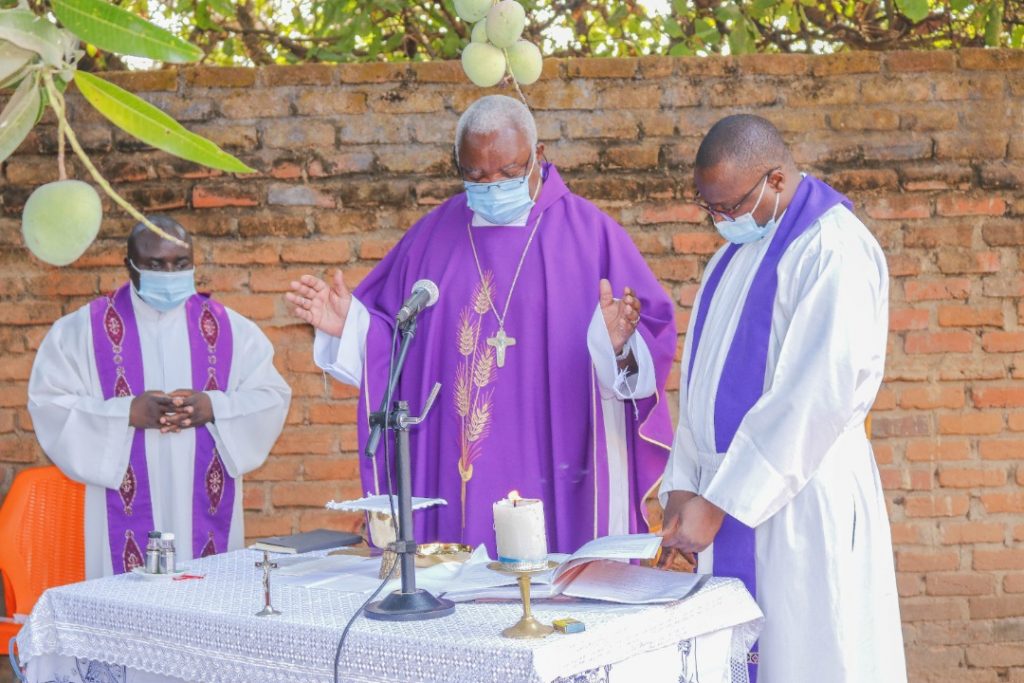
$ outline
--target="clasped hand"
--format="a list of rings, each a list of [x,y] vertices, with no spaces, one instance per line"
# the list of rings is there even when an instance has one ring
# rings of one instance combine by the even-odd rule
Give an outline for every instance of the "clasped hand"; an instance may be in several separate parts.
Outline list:
[[[212,404],[208,395],[203,392],[197,392],[190,389],[179,389],[169,393],[158,391],[149,391],[135,397],[131,403],[129,421],[130,425],[138,429],[159,429],[161,433],[176,433],[184,429],[198,427],[214,421]]]
[[[609,280],[601,279],[599,287],[600,296],[599,301],[602,313],[615,354],[620,356],[623,348],[638,326],[641,312],[641,303],[630,286],[625,288],[621,299],[614,298],[612,286]]]

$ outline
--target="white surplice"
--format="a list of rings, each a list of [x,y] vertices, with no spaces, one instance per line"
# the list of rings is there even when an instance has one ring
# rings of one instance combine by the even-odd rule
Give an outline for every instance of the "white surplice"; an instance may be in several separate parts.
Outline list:
[[[721,374],[750,284],[774,234],[740,248],[724,273],[709,309],[689,382],[686,367],[703,286],[695,302],[683,358],[679,423],[660,493],[663,504],[670,490],[694,491],[756,531],[756,599],[766,616],[759,642],[759,683],[898,683],[906,679],[889,522],[879,476],[863,424],[883,378],[888,322],[888,274],[883,252],[865,226],[842,205],[830,209],[791,244],[778,265],[779,286],[773,307],[764,394],[744,418],[724,459],[715,454],[714,407]],[[699,571],[710,572],[715,545],[698,555]],[[716,268],[724,249],[709,262],[705,277]]]
[[[95,362],[89,305],[56,321],[37,352],[29,384],[29,408],[38,440],[48,456],[67,476],[86,485],[85,516],[86,578],[112,575],[107,519],[106,490],[119,487],[126,470],[135,429],[129,425],[130,396],[104,400]],[[227,391],[209,391],[215,422],[207,425],[229,475],[236,481],[228,550],[240,548],[244,544],[242,475],[262,466],[282,429],[292,392],[273,364],[273,347],[257,325],[228,308],[233,343],[232,362]],[[165,434],[151,428],[145,432],[147,463],[155,529],[175,533],[178,562],[191,559],[195,433],[191,429]],[[185,305],[163,313],[143,302],[132,288],[131,299],[139,331],[146,389],[169,391],[192,387],[191,362]]]
[[[637,362],[637,373],[620,371],[599,304],[588,328],[587,341],[601,395],[608,465],[608,534],[612,535],[629,533],[629,495],[628,454],[625,409],[633,410],[631,402],[654,395],[657,389],[653,361],[648,346],[641,335],[633,334],[626,343],[623,354],[631,350]],[[314,363],[336,379],[352,386],[360,387],[365,357],[366,341],[370,323],[370,314],[362,303],[353,296],[342,337],[335,337],[317,330],[314,343]],[[492,225],[474,213],[473,229],[486,229]],[[525,227],[528,212],[508,225]]]

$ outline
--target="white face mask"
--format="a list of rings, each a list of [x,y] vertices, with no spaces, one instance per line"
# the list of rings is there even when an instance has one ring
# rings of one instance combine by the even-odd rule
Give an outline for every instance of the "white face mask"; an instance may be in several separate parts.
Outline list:
[[[129,259],[129,263],[139,274],[139,286],[137,290],[138,295],[149,305],[163,312],[169,311],[185,302],[189,297],[196,293],[194,281],[194,268],[182,271],[166,272],[143,270],[139,268]]]
[[[731,243],[744,244],[760,240],[777,226],[777,213],[781,194],[776,193],[775,204],[771,219],[763,226],[758,225],[752,214],[757,209],[766,189],[768,176],[766,176],[754,207],[748,212],[731,220],[714,221],[714,225],[721,235]]]

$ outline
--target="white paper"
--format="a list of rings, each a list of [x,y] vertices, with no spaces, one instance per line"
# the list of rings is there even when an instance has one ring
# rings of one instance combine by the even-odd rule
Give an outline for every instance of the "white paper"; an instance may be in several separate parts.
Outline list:
[[[328,509],[339,511],[362,512],[376,512],[391,515],[391,506],[388,495],[374,495],[355,500],[338,502],[331,500],[324,506]],[[447,505],[447,500],[439,498],[412,497],[412,510],[418,510],[437,505]],[[390,496],[397,514],[399,504],[397,496]]]
[[[611,561],[600,560],[586,564],[564,589],[562,595],[629,604],[645,604],[668,603],[685,598],[693,592],[707,579],[707,575],[669,571]]]

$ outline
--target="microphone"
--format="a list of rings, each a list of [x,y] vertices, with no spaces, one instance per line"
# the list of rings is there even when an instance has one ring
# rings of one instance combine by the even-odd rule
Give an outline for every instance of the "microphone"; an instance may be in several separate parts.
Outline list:
[[[439,293],[437,285],[429,279],[421,279],[413,285],[412,292],[396,315],[396,321],[400,324],[404,323],[418,314],[424,309],[433,305],[438,301]]]

